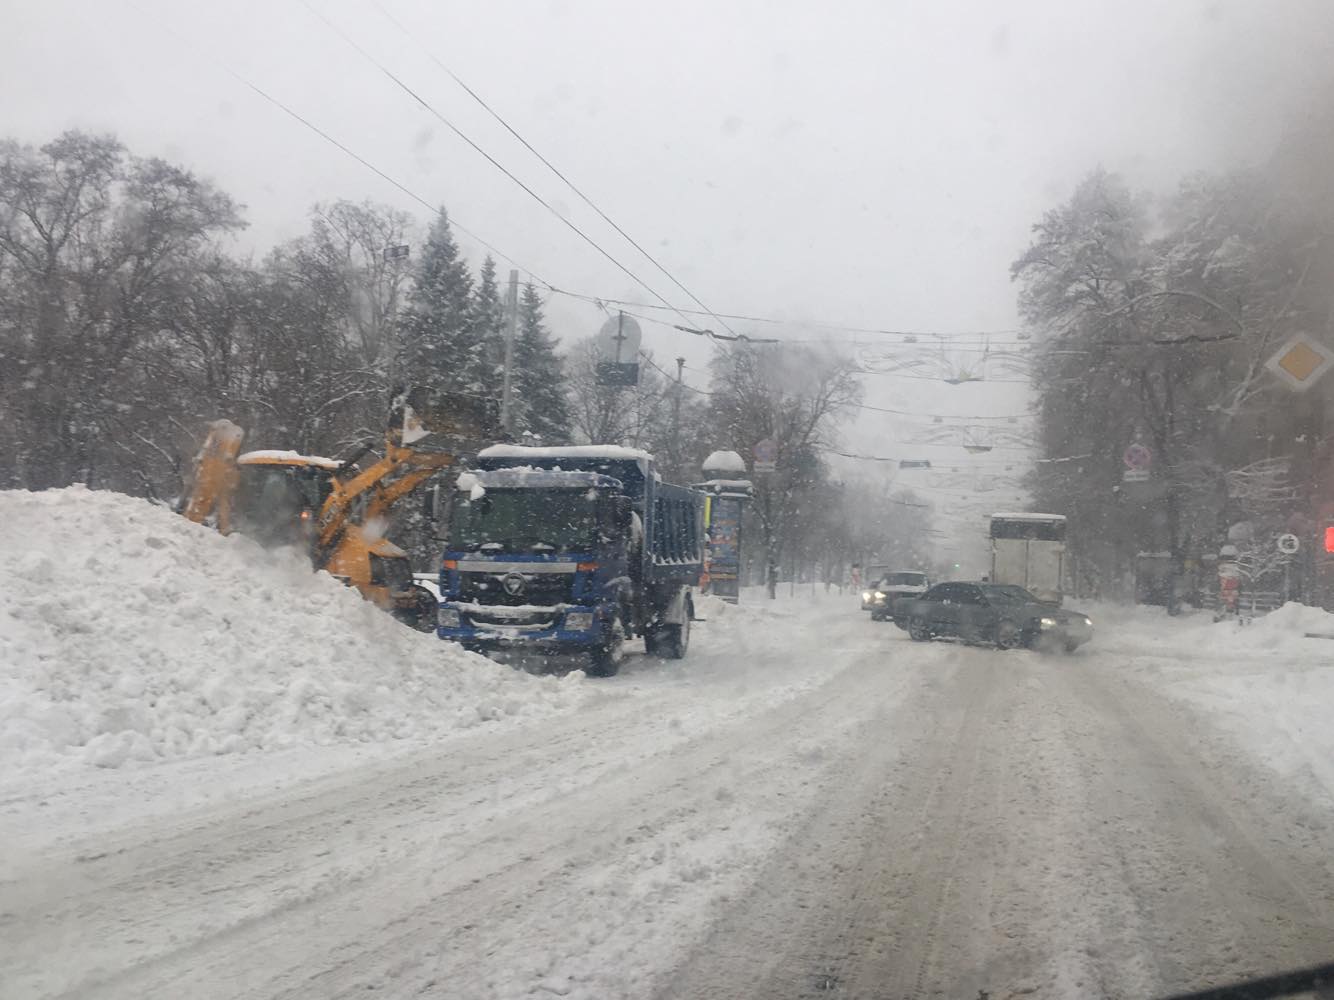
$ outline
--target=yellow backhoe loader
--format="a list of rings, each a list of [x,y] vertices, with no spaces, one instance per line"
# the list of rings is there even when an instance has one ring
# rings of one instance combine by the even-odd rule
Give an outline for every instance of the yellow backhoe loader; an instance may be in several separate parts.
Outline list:
[[[181,513],[196,523],[212,523],[224,534],[237,531],[266,544],[297,544],[309,549],[313,564],[355,587],[368,599],[414,627],[428,632],[435,628],[437,600],[431,592],[415,584],[407,554],[383,536],[390,508],[436,473],[453,464],[461,449],[494,432],[492,411],[483,400],[455,397],[447,400],[419,388],[397,394],[392,405],[383,457],[359,471],[354,464],[372,449],[369,445],[342,461],[288,451],[240,452],[244,430],[226,419],[213,422],[195,464],[194,483]]]

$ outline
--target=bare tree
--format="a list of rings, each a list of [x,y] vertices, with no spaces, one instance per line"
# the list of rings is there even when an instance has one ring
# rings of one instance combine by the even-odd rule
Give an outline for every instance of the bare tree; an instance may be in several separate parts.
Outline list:
[[[709,419],[714,430],[727,438],[727,446],[746,454],[761,440],[772,440],[777,448],[777,471],[759,478],[754,506],[764,547],[771,598],[786,549],[794,544],[794,528],[802,516],[831,498],[821,495],[820,486],[828,480],[819,452],[829,442],[833,428],[862,397],[855,360],[830,350],[823,352],[796,345],[761,345],[744,343],[719,345],[712,362],[712,394]]]

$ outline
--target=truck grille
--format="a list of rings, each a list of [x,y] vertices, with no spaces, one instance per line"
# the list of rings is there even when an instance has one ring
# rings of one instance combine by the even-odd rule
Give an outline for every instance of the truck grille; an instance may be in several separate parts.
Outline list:
[[[470,611],[466,614],[475,627],[499,626],[504,627],[548,630],[555,626],[555,614],[549,611],[523,612],[504,614],[491,613],[480,611]]]
[[[563,573],[546,573],[518,574],[524,578],[524,588],[517,594],[508,594],[503,582],[506,575],[469,570],[460,573],[459,601],[484,605],[515,606],[532,605],[550,607],[555,605],[572,603],[573,574]]]

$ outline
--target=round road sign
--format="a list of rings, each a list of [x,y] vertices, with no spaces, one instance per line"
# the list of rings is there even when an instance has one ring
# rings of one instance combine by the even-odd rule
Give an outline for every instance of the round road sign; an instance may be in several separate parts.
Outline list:
[[[1286,533],[1279,536],[1276,540],[1277,549],[1281,553],[1289,555],[1295,554],[1299,551],[1300,545],[1300,541],[1296,535],[1290,533]]]
[[[1148,447],[1137,442],[1129,445],[1123,455],[1123,461],[1128,468],[1140,470],[1150,468],[1152,461],[1152,453]]]

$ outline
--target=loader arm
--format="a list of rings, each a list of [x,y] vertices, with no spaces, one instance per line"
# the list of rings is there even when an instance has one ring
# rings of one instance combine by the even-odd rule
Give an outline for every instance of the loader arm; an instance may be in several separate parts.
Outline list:
[[[358,501],[365,498],[366,502],[361,518],[363,522],[375,517],[385,516],[394,504],[413,491],[431,476],[453,464],[456,458],[452,453],[419,451],[389,443],[384,457],[346,481],[333,480],[333,491],[324,504],[320,516],[317,550],[321,552],[331,551],[353,518],[353,511]]]
[[[230,533],[233,509],[238,481],[237,458],[245,431],[225,418],[211,422],[204,444],[195,459],[195,472],[190,494],[182,512],[187,519],[202,524],[214,515],[218,530],[224,534]]]
[[[334,475],[331,494],[321,507],[315,544],[317,561],[323,565],[359,512],[362,523],[386,515],[392,506],[434,474],[454,464],[457,455],[473,441],[490,435],[496,427],[494,406],[489,399],[437,391],[418,386],[397,388],[391,398],[384,457],[345,481]],[[365,504],[358,513],[357,506],[364,498]]]

